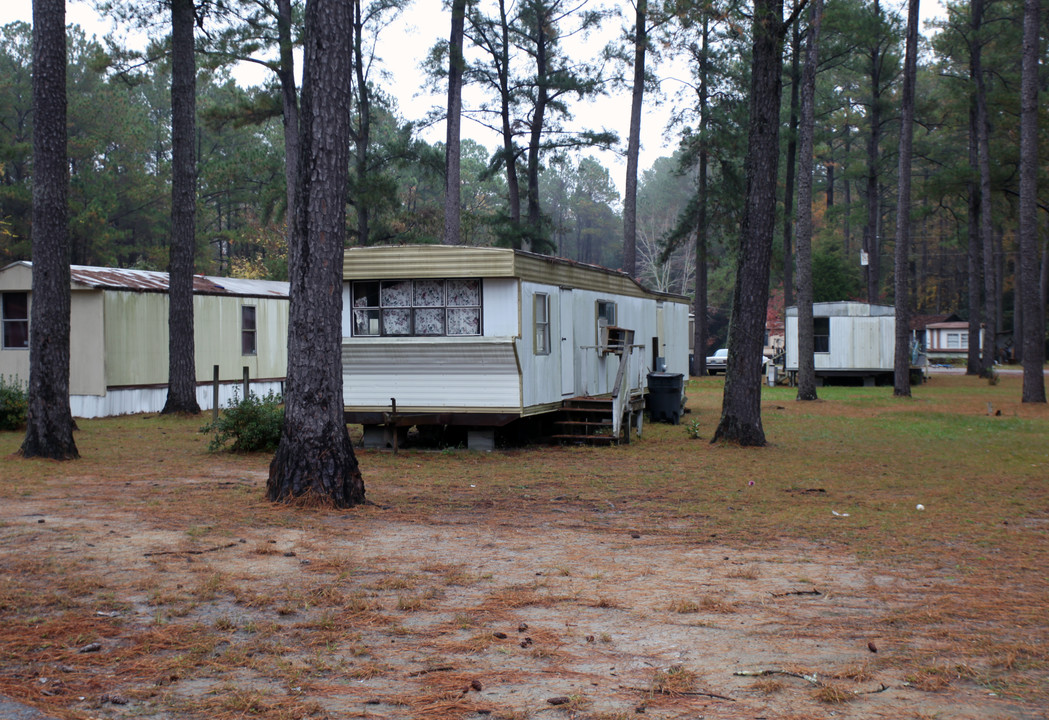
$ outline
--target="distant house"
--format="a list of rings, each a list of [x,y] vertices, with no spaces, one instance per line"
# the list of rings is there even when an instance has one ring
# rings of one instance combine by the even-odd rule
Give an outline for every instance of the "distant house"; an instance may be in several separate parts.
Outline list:
[[[557,414],[567,402],[580,397],[610,400],[617,438],[623,415],[647,394],[647,373],[661,369],[688,377],[688,298],[649,291],[623,272],[511,249],[429,245],[347,249],[344,262],[343,345],[344,398],[347,421],[365,425],[365,443],[388,441],[388,422],[394,403],[405,424],[466,428],[471,447],[489,447],[494,440],[494,430],[522,419]]]
[[[893,307],[859,302],[844,301],[813,303],[814,343],[814,361],[817,380],[848,379],[860,381],[868,385],[892,381],[895,345],[895,313]],[[797,307],[788,307],[786,313],[786,371],[792,379],[798,371],[798,322]]]
[[[927,324],[925,328],[924,338],[925,352],[930,361],[938,359],[955,359],[967,357],[969,346],[969,322],[959,320],[952,320]],[[979,346],[982,350],[982,338],[983,332],[981,328]]]
[[[74,417],[92,417],[160,411],[166,401],[168,366],[168,273],[83,266],[71,266],[70,406]],[[214,366],[219,366],[220,405],[227,403],[239,389],[246,368],[256,394],[280,389],[287,371],[288,284],[282,282],[194,276],[194,310],[197,398],[202,409],[211,407]],[[0,375],[28,380],[32,279],[31,262],[17,262],[0,269],[0,313],[3,325],[0,346]]]

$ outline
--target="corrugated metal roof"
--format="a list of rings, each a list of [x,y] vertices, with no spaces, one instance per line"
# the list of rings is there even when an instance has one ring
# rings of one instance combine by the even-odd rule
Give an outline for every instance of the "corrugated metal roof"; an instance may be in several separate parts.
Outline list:
[[[169,284],[167,272],[72,265],[70,269],[72,282],[88,287],[99,289],[118,289],[142,292],[167,292]],[[289,287],[287,282],[216,277],[199,275],[194,275],[193,282],[194,294],[228,295],[266,297],[288,297]]]

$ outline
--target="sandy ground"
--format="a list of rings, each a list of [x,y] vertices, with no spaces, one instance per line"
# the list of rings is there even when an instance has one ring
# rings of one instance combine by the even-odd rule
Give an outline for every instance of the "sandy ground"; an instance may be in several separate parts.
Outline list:
[[[602,720],[633,718],[941,718],[981,720],[1047,717],[1042,708],[1003,696],[964,672],[945,638],[942,656],[933,637],[912,634],[913,622],[950,595],[953,578],[925,569],[891,570],[853,558],[844,548],[772,540],[758,547],[726,546],[673,526],[654,526],[615,507],[521,507],[518,512],[469,509],[420,521],[377,506],[341,513],[308,513],[281,523],[260,503],[259,522],[230,529],[189,529],[166,513],[155,518],[134,502],[108,503],[105,485],[86,478],[77,494],[43,493],[6,500],[0,512],[0,566],[7,589],[0,617],[6,617],[0,691],[61,718],[494,718],[588,718]],[[51,576],[57,600],[48,616],[66,621],[53,627],[12,607]],[[250,497],[261,497],[263,477],[230,478]]]

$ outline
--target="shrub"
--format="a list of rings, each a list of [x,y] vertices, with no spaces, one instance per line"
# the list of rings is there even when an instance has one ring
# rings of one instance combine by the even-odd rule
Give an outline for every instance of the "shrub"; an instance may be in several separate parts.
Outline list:
[[[26,389],[17,377],[10,377],[6,379],[0,375],[0,431],[19,430],[25,426],[28,405]]]
[[[215,433],[208,447],[211,452],[227,450],[234,452],[273,451],[278,447],[284,414],[281,397],[272,391],[262,398],[252,393],[242,400],[235,396],[216,421],[201,427],[200,433]]]

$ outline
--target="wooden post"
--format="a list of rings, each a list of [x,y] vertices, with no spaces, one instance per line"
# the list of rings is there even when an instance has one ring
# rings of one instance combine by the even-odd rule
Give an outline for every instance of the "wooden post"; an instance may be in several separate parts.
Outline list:
[[[249,392],[249,366],[243,366],[243,399],[247,400]]]
[[[398,450],[398,428],[396,414],[396,399],[391,397],[391,405],[392,409],[391,416],[391,420],[393,439],[393,454],[396,455]]]
[[[212,412],[212,422],[214,423],[218,421],[219,407],[219,365],[213,365],[213,388],[212,399],[213,403]]]

